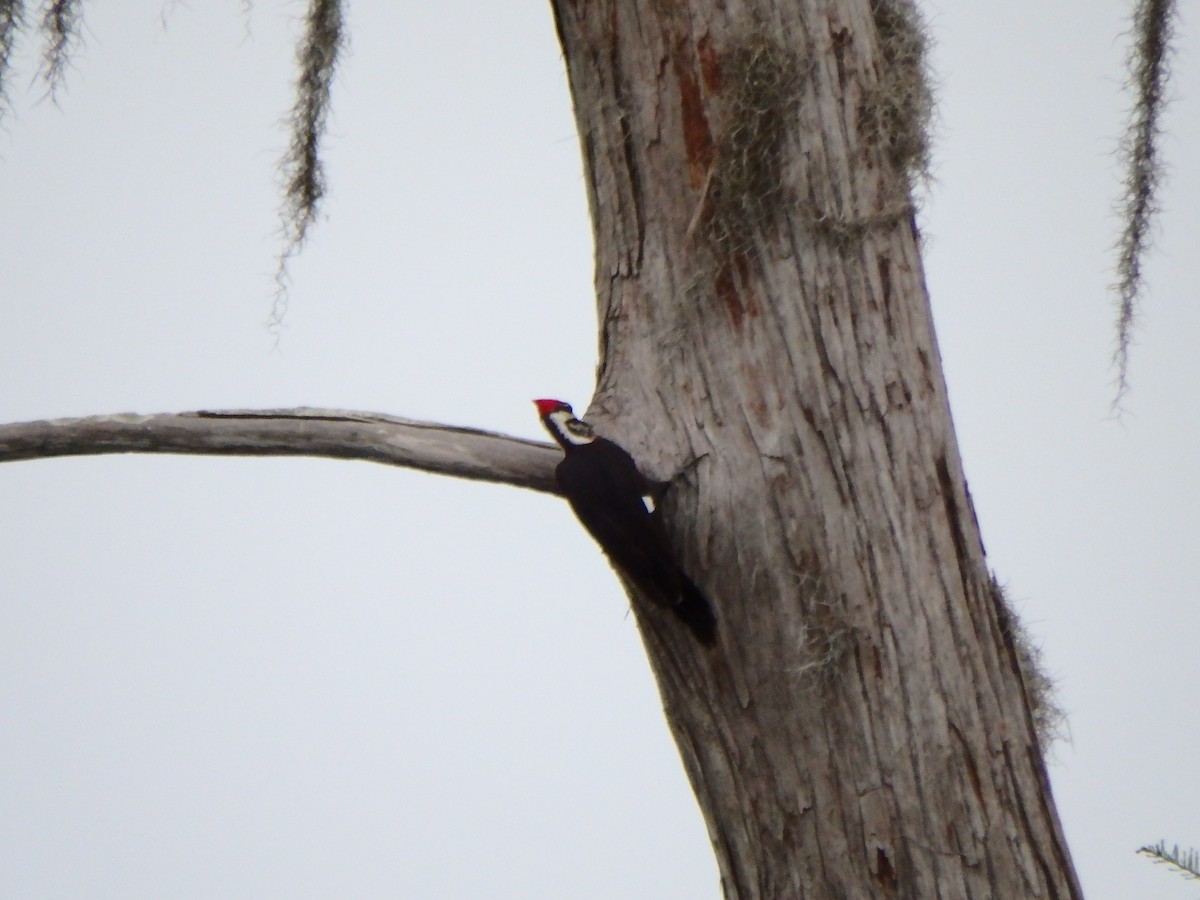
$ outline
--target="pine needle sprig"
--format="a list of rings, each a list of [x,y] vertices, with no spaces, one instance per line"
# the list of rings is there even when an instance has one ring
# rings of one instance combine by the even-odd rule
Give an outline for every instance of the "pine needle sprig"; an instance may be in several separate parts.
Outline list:
[[[1156,844],[1143,846],[1137,852],[1150,858],[1157,864],[1165,865],[1178,872],[1189,880],[1200,880],[1200,852],[1194,849],[1182,849],[1176,844],[1168,851],[1164,840]]]

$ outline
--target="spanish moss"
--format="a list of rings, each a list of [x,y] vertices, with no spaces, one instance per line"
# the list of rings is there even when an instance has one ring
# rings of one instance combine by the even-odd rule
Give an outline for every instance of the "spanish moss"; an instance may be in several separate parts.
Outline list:
[[[45,42],[42,60],[41,75],[53,96],[62,85],[72,52],[79,41],[82,18],[82,0],[51,0],[43,7],[40,26]]]
[[[906,179],[909,193],[930,180],[931,148],[935,103],[929,70],[930,36],[914,0],[871,0],[870,6],[884,67],[878,80],[865,86],[861,105],[858,112],[858,126],[865,140],[880,147]]]
[[[1176,13],[1174,0],[1137,0],[1132,23],[1133,44],[1128,56],[1129,84],[1135,95],[1130,123],[1120,145],[1119,152],[1125,170],[1123,198],[1120,207],[1125,227],[1117,245],[1118,254],[1116,291],[1118,302],[1117,342],[1114,360],[1117,371],[1117,389],[1113,404],[1116,410],[1129,389],[1128,371],[1130,346],[1139,305],[1145,290],[1143,260],[1152,243],[1154,219],[1159,210],[1160,189],[1164,176],[1160,142],[1160,118],[1167,99],[1170,54]]]
[[[281,164],[284,183],[284,194],[281,216],[284,247],[279,256],[276,274],[276,294],[268,326],[278,334],[287,306],[287,263],[302,247],[312,225],[318,216],[326,188],[324,169],[320,154],[320,141],[325,132],[329,112],[331,88],[344,38],[343,8],[340,0],[311,0],[297,54],[299,73],[296,83],[296,100],[288,118],[291,131],[290,144]]]
[[[12,54],[16,45],[16,39],[24,20],[24,5],[22,0],[0,0],[0,122],[8,108],[7,81]]]

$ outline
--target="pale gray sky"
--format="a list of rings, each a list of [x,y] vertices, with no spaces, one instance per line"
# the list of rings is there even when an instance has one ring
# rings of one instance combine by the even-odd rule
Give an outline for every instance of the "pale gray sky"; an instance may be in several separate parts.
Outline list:
[[[716,868],[617,582],[564,506],[548,497],[348,462],[127,457],[9,464],[0,475],[0,897],[717,898]],[[559,395],[585,407],[596,364],[590,233],[565,80],[545,3],[350,4],[351,45],[334,93],[327,214],[293,271],[292,302],[279,352],[266,331],[276,224],[275,164],[283,147],[297,4],[174,4],[149,4],[88,4],[86,41],[57,108],[28,87],[35,48],[24,46],[13,90],[17,111],[0,137],[0,421],[123,411],[314,405],[369,409],[539,436],[530,397]],[[1125,3],[938,0],[925,6],[935,34],[940,118],[933,193],[923,212],[929,281],[964,460],[992,566],[1009,585],[1058,680],[1073,739],[1053,749],[1052,780],[1073,852],[1089,898],[1194,897],[1195,888],[1132,853],[1160,837],[1199,846],[1196,589],[1199,280],[1200,116],[1196,42],[1185,26],[1164,144],[1172,170],[1125,419],[1109,420],[1114,147],[1127,101],[1119,94]]]

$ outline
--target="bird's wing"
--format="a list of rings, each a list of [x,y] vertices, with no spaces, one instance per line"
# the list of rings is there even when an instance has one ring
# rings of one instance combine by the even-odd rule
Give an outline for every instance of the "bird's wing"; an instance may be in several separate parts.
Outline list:
[[[584,460],[568,455],[558,467],[558,479],[577,516],[615,564],[643,588],[662,594],[673,593],[677,587],[678,569],[662,528],[643,503],[642,496],[643,481],[633,468],[591,466]]]

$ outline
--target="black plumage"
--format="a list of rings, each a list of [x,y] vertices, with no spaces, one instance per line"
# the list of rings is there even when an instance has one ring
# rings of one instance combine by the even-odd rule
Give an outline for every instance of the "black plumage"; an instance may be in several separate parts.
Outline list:
[[[631,455],[616,443],[593,435],[589,426],[570,415],[570,407],[557,401],[536,401],[547,427],[564,449],[564,457],[556,469],[557,480],[574,513],[619,570],[651,599],[667,608],[682,620],[702,643],[712,646],[716,639],[716,619],[708,600],[678,564],[657,514],[645,503],[653,488],[639,470]]]

